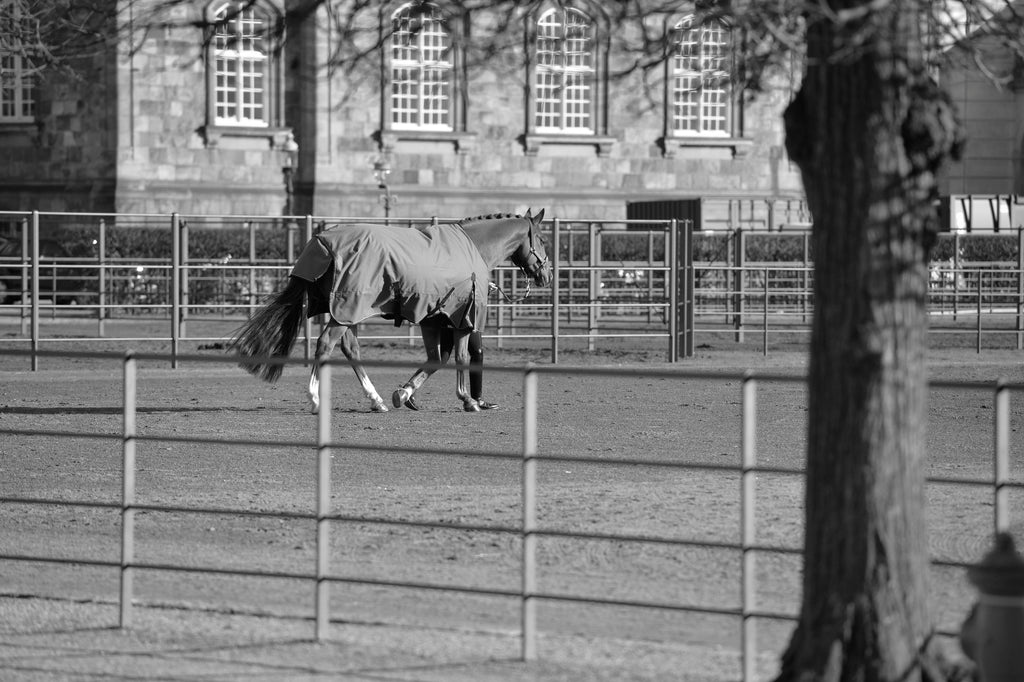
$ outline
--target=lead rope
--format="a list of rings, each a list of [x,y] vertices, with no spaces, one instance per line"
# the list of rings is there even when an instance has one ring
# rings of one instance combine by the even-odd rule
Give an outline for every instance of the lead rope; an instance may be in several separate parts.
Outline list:
[[[492,291],[496,291],[503,297],[506,302],[515,304],[524,301],[531,293],[532,282],[528,281],[526,293],[522,296],[516,299],[511,298],[502,288],[493,282],[489,282],[489,289]]]

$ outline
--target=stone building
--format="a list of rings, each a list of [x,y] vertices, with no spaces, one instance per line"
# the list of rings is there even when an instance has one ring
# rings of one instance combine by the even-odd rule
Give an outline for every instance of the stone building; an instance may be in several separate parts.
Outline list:
[[[365,33],[340,35],[325,9],[297,19],[293,11],[282,34],[272,30],[292,7],[290,0],[196,2],[155,16],[137,1],[109,0],[119,6],[119,35],[106,52],[81,60],[78,79],[44,73],[18,81],[17,59],[3,67],[15,79],[0,104],[0,210],[85,211],[143,213],[382,216],[384,208],[373,166],[386,170],[390,217],[458,216],[546,207],[549,217],[622,219],[629,203],[707,197],[800,197],[799,176],[785,158],[780,115],[790,95],[789,82],[750,101],[725,77],[733,37],[727,25],[691,27],[693,3],[680,2],[678,14],[648,19],[663,33],[671,57],[652,70],[618,75],[634,56],[617,51],[615,37],[644,27],[610,25],[599,1],[552,2],[513,18],[507,58],[476,61],[465,50],[489,19],[483,15],[450,22],[443,0],[416,14],[406,2],[384,3],[361,18]],[[367,50],[355,68],[328,69],[329,57],[346,48]],[[203,19],[228,21],[204,34]]]
[[[978,30],[972,34],[971,39],[948,49],[946,63],[939,76],[940,82],[953,101],[966,131],[967,143],[960,160],[949,162],[939,180],[948,228],[957,231],[998,229],[1024,226],[1024,86],[1024,62],[998,37]]]

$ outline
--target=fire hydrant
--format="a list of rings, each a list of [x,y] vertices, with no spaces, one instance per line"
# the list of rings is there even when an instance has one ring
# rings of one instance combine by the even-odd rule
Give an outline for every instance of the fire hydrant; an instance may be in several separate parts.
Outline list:
[[[994,548],[987,553],[981,562],[968,569],[968,579],[979,591],[979,598],[962,626],[960,640],[964,653],[977,664],[980,682],[1019,682],[1024,679],[1024,558],[1016,550],[1012,536],[1004,532],[996,535]]]

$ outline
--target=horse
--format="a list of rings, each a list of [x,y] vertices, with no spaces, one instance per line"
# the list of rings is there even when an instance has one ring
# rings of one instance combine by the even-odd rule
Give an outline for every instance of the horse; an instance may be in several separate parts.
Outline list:
[[[481,411],[467,389],[463,369],[469,362],[468,335],[485,324],[491,270],[508,259],[540,287],[549,284],[553,276],[539,228],[545,210],[533,216],[531,208],[525,215],[495,214],[467,218],[457,223],[411,228],[367,224],[330,226],[307,243],[294,265],[286,284],[235,333],[227,348],[241,357],[240,367],[270,384],[278,381],[284,365],[269,358],[288,358],[298,335],[305,297],[307,318],[326,313],[329,319],[318,339],[307,391],[312,413],[319,411],[319,368],[339,343],[370,402],[371,412],[388,412],[388,408],[360,362],[357,324],[376,315],[393,321],[397,327],[404,322],[419,324],[428,364],[422,366],[392,396],[393,407],[405,405],[438,367],[448,361],[453,350],[459,369],[456,373],[456,395],[467,412]],[[454,344],[441,343],[442,331],[450,328]]]

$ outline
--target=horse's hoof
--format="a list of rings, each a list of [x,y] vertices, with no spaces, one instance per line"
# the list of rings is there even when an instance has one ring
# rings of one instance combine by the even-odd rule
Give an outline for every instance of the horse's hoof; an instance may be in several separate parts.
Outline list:
[[[411,398],[412,392],[409,388],[405,387],[395,390],[392,396],[392,402],[394,407],[399,408]]]
[[[469,412],[478,412],[481,410],[480,406],[476,404],[476,402],[470,403],[464,403],[464,411]]]
[[[478,406],[480,410],[494,410],[499,408],[499,404],[491,403],[481,399],[477,401]]]
[[[371,411],[377,413],[383,413],[389,411],[388,407],[384,404],[383,399],[379,401],[373,401],[371,408]]]
[[[413,395],[410,395],[408,399],[404,403],[405,407],[418,412],[420,408]]]

